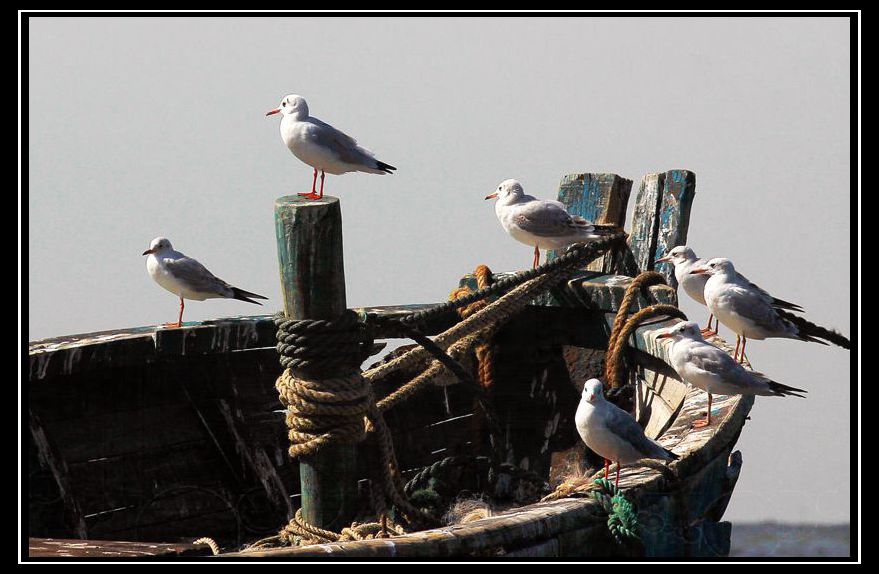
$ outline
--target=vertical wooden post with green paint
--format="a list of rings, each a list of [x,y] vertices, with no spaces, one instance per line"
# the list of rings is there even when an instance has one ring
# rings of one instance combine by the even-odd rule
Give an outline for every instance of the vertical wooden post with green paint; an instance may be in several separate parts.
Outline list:
[[[286,316],[295,319],[338,319],[346,309],[341,210],[338,198],[326,196],[319,200],[308,200],[295,195],[281,197],[275,201],[275,221],[281,284]],[[300,457],[300,472],[303,518],[315,526],[336,531],[350,524],[355,506],[357,492],[355,446],[351,444],[325,446],[316,454]]]

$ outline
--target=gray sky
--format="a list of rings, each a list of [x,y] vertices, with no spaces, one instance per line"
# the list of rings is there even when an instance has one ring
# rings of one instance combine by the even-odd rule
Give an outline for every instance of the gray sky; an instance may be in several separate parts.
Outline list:
[[[288,92],[306,96],[312,114],[341,128],[398,170],[394,176],[355,174],[327,177],[326,193],[342,197],[348,306],[442,302],[461,276],[483,262],[497,272],[530,266],[530,249],[505,235],[485,197],[504,178],[518,178],[530,194],[554,198],[561,175],[574,172],[613,172],[636,180],[648,172],[685,167],[698,175],[688,243],[702,256],[730,256],[740,271],[775,295],[804,305],[809,319],[850,335],[850,270],[830,263],[850,261],[850,35],[846,19],[614,19],[608,18],[330,19],[292,18],[30,19],[29,24],[29,339],[177,320],[177,300],[149,279],[141,253],[155,236],[163,235],[226,281],[271,298],[265,307],[224,300],[187,303],[185,321],[276,311],[281,305],[273,221],[274,198],[310,189],[311,169],[294,158],[280,140],[277,116],[263,117]],[[726,515],[727,520],[849,521],[850,353],[837,348],[784,340],[752,341],[747,352],[754,366],[781,382],[810,390],[808,400],[759,398],[738,444],[745,467]],[[704,323],[705,309],[685,299],[681,306],[693,319]],[[835,469],[831,488],[823,475]]]

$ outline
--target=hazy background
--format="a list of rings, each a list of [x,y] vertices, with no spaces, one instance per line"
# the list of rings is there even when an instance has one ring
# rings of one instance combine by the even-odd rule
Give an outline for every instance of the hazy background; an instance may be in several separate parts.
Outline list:
[[[698,175],[688,243],[702,256],[728,256],[751,279],[778,296],[804,305],[811,320],[850,334],[850,130],[849,23],[843,19],[612,19],[608,18],[322,19],[293,17],[200,19],[29,19],[29,339],[175,321],[178,300],[149,279],[141,253],[158,234],[232,284],[271,297],[265,308],[227,300],[188,303],[185,320],[274,312],[281,307],[272,206],[276,197],[310,189],[311,169],[294,158],[279,139],[278,117],[263,117],[288,92],[306,96],[312,114],[346,131],[399,171],[393,176],[354,174],[327,177],[326,192],[342,198],[348,306],[442,302],[462,275],[483,262],[498,272],[530,266],[531,251],[503,233],[486,196],[503,179],[515,177],[534,195],[554,198],[561,175],[573,172],[614,172],[636,180],[649,172],[685,167]],[[755,367],[784,383],[810,390],[807,400],[759,398],[739,442],[745,465],[726,517],[734,521],[848,522],[849,518],[850,352],[786,340],[752,341],[747,352]],[[705,310],[684,297],[682,307],[694,320],[705,322]]]

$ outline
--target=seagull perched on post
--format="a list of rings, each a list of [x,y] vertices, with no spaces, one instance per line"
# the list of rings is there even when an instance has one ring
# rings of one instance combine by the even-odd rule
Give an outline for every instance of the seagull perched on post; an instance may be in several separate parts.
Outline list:
[[[705,274],[709,276],[704,293],[707,306],[715,317],[740,337],[741,351],[737,342],[736,353],[739,362],[743,361],[747,339],[788,338],[816,342],[825,345],[829,342],[846,349],[850,349],[850,341],[839,333],[816,325],[789,311],[803,311],[800,306],[776,298],[738,274],[730,260],[723,258],[716,258],[691,270],[691,274]]]
[[[291,93],[282,99],[279,107],[267,112],[266,116],[281,113],[282,117],[280,128],[281,138],[293,154],[300,160],[313,168],[313,183],[311,192],[297,194],[310,199],[321,199],[323,195],[325,173],[339,175],[348,172],[358,171],[382,175],[393,172],[396,168],[386,163],[376,160],[372,152],[358,145],[355,139],[330,125],[314,117],[309,116],[309,108],[304,98]],[[320,170],[321,183],[319,192],[315,191],[318,170]]]
[[[646,458],[665,460],[678,459],[677,455],[647,437],[639,424],[630,414],[603,398],[603,385],[599,380],[592,378],[585,383],[580,402],[575,415],[575,424],[581,438],[588,448],[604,458],[605,478],[607,478],[610,461],[617,462],[616,483],[618,487],[620,474],[620,465]]]
[[[162,287],[178,296],[180,300],[179,313],[177,322],[164,324],[170,327],[181,327],[184,308],[184,299],[202,301],[209,298],[230,298],[260,305],[262,304],[250,298],[266,300],[268,298],[232,286],[215,276],[196,260],[174,250],[169,239],[157,236],[150,244],[150,248],[142,253],[147,257],[147,270],[151,277]]]
[[[486,196],[486,200],[496,198],[495,210],[502,227],[515,239],[534,248],[533,269],[539,265],[539,249],[560,249],[573,244],[597,238],[593,224],[580,216],[569,214],[563,203],[552,200],[541,200],[525,194],[522,185],[516,179],[509,179],[500,183],[496,191]]]
[[[669,361],[683,382],[687,383],[708,393],[708,410],[706,419],[693,423],[693,428],[700,428],[711,424],[712,394],[731,395],[795,396],[803,398],[801,394],[807,391],[772,381],[760,373],[747,370],[726,352],[704,340],[698,325],[694,322],[682,321],[657,335],[657,339],[671,339],[672,342],[668,352]]]

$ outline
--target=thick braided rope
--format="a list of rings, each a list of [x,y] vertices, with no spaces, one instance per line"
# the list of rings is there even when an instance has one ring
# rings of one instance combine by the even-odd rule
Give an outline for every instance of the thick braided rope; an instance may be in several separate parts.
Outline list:
[[[342,316],[333,320],[304,320],[288,319],[283,313],[279,313],[273,318],[278,329],[276,336],[281,365],[303,375],[316,375],[325,377],[342,374],[358,369],[360,364],[370,355],[374,337],[353,311],[347,310]]]
[[[627,321],[620,330],[616,339],[616,345],[607,351],[605,378],[610,388],[615,389],[625,385],[625,366],[623,362],[623,352],[625,351],[627,339],[640,324],[648,319],[660,316],[676,317],[687,321],[686,315],[675,306],[666,304],[658,304],[640,310]]]
[[[686,316],[675,306],[664,304],[650,306],[629,317],[629,310],[641,290],[657,284],[666,284],[664,276],[654,271],[646,271],[639,274],[628,286],[616,314],[608,343],[605,367],[605,380],[611,390],[623,387],[625,371],[623,361],[623,353],[626,347],[626,341],[639,324],[650,318],[663,315],[682,318],[686,321]]]
[[[276,381],[280,402],[287,408],[286,421],[289,430],[288,435],[291,445],[288,452],[293,458],[311,454],[329,444],[337,442],[357,442],[363,439],[365,432],[364,418],[369,411],[371,397],[369,385],[357,371],[345,377],[315,381],[297,378],[289,369],[285,369]]]
[[[552,287],[573,272],[574,268],[562,267],[553,267],[547,272],[519,285],[501,297],[434,338],[434,343],[444,349],[456,340],[484,329],[507,321],[532,300],[538,294]],[[425,349],[418,347],[390,361],[365,372],[364,377],[373,382],[379,380],[388,374],[398,369],[411,367],[419,364],[430,355]],[[587,251],[588,257],[578,251],[579,258],[575,260],[584,264],[596,258],[615,241],[625,236],[619,234],[585,245],[594,248]],[[489,288],[476,291],[453,302],[469,300],[471,295],[481,293],[483,298],[491,294],[489,290],[502,282],[492,284]]]
[[[615,244],[626,238],[625,232],[617,231],[587,243],[574,244],[568,247],[566,253],[536,268],[519,272],[512,276],[506,277],[486,287],[454,300],[423,310],[414,312],[407,316],[396,320],[412,324],[419,323],[466,306],[490,296],[502,293],[541,276],[559,271],[571,271],[579,267],[584,266],[604,253]]]
[[[610,352],[616,345],[617,336],[627,319],[632,304],[636,299],[642,289],[648,294],[647,288],[653,285],[666,284],[665,277],[660,273],[653,271],[645,271],[636,276],[627,288],[619,307],[613,323],[611,334],[608,343],[608,351]]]

